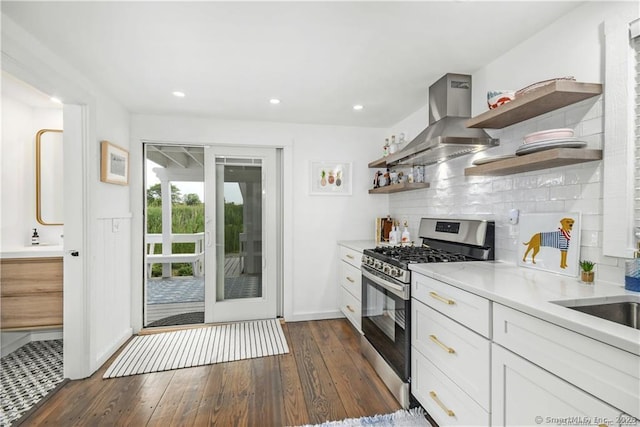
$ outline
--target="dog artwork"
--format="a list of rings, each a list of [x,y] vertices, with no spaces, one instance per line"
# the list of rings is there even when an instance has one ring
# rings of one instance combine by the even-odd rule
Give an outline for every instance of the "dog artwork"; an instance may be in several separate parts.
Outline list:
[[[571,238],[571,233],[575,223],[575,219],[568,217],[560,219],[560,226],[557,231],[539,232],[532,235],[528,242],[522,242],[527,247],[523,257],[522,261],[526,262],[527,257],[531,252],[531,260],[532,264],[536,264],[535,258],[540,251],[541,247],[551,247],[559,250],[560,254],[560,259],[559,268],[564,269],[568,268],[567,255],[569,249]]]

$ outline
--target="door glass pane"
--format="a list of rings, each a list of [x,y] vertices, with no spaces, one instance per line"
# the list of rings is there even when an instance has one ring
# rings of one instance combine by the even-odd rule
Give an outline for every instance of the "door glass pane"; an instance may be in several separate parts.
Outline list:
[[[147,270],[145,281],[145,327],[156,327],[200,323],[204,323],[204,282],[205,278],[204,259],[204,152],[202,147],[147,145],[145,169],[146,208],[145,259]]]
[[[217,272],[216,289],[217,301],[247,298],[259,298],[263,296],[262,284],[262,222],[262,167],[260,159],[237,159],[225,157],[216,157],[217,191],[217,254]]]

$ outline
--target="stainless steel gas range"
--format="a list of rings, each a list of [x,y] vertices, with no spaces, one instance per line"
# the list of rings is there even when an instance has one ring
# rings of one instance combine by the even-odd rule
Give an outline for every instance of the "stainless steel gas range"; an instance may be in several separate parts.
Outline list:
[[[495,222],[480,220],[463,220],[428,218],[422,218],[419,227],[420,243],[414,246],[383,246],[364,250],[361,264],[362,278],[362,325],[363,335],[361,345],[363,353],[402,406],[407,409],[410,405],[410,353],[411,321],[410,317],[411,285],[411,271],[408,265],[415,263],[476,261],[493,260],[495,248],[494,237]]]

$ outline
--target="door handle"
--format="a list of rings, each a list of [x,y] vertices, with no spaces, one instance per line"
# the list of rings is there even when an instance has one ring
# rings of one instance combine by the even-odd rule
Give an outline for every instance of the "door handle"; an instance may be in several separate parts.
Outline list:
[[[74,257],[78,257],[79,256],[79,252],[76,250],[68,250],[67,253]]]

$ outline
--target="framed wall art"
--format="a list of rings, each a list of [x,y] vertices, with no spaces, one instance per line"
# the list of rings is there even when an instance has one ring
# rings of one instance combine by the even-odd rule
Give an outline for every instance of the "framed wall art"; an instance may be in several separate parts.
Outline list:
[[[352,182],[351,163],[341,162],[312,161],[310,164],[310,195],[351,195],[352,191]]]
[[[552,272],[577,277],[579,270],[580,236],[581,232],[581,214],[577,212],[562,212],[558,213],[539,213],[521,214],[520,219],[519,236],[517,253],[518,265]]]
[[[111,143],[108,141],[101,141],[101,181],[103,182],[121,185],[128,185],[129,171],[129,152],[123,148]]]

